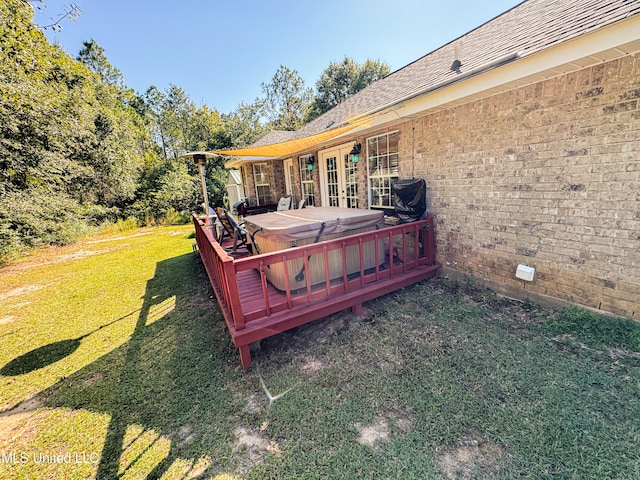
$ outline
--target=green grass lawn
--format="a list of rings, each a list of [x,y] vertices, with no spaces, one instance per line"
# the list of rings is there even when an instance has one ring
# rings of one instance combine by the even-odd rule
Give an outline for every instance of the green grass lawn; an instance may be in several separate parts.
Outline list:
[[[252,369],[244,374],[198,257],[192,251],[191,226],[153,228],[90,238],[72,247],[45,249],[0,270],[0,433],[0,478],[74,478],[357,479],[481,479],[492,478],[571,479],[640,479],[640,328],[637,323],[599,316],[577,309],[554,310],[501,298],[466,281],[436,278],[368,303],[362,319],[343,313],[268,339],[254,352]],[[262,385],[273,395],[288,392],[270,404]]]

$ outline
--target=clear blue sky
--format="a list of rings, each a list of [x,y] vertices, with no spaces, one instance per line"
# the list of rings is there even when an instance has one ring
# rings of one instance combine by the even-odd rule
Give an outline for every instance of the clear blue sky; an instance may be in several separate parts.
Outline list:
[[[84,40],[94,39],[105,49],[108,60],[124,74],[126,85],[141,93],[153,84],[164,91],[171,83],[182,87],[197,105],[206,104],[222,113],[230,113],[242,102],[249,103],[262,94],[261,83],[269,83],[280,64],[297,71],[308,87],[313,87],[324,69],[333,61],[341,61],[346,55],[361,64],[368,58],[386,62],[393,72],[520,3],[520,0],[314,0],[228,0],[224,1],[186,0],[74,0],[83,11],[76,24],[65,19],[61,32],[46,31],[49,40],[59,42],[68,53],[76,57]],[[72,0],[45,0],[47,8],[36,14],[35,21],[41,25],[49,24]]]

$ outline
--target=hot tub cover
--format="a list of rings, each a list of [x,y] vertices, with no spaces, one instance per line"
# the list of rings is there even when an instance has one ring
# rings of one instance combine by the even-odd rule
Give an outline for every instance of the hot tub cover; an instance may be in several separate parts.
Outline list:
[[[343,234],[353,230],[369,227],[381,227],[384,217],[382,211],[331,207],[311,207],[303,209],[273,212],[265,214],[254,215],[244,221],[246,226],[255,235],[262,237],[277,236],[280,240],[293,241],[315,237],[324,223],[323,235]]]

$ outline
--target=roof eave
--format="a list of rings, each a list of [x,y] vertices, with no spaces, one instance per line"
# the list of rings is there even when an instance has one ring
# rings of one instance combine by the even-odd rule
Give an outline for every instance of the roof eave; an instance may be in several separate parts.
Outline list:
[[[534,83],[602,63],[640,51],[640,14],[629,18],[530,55],[523,51],[516,60],[492,67],[461,80],[430,88],[423,92],[399,99],[377,110],[375,119],[370,122],[368,128],[374,128],[398,119],[424,115],[429,112],[441,110],[489,96],[507,90]]]

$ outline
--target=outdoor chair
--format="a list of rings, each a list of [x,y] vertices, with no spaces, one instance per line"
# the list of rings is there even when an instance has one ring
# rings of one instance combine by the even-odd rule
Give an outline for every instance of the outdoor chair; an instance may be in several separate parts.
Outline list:
[[[226,249],[235,253],[239,247],[245,246],[249,253],[259,253],[258,247],[254,240],[253,236],[249,231],[244,228],[243,223],[238,223],[234,216],[225,209],[217,206],[215,210],[219,221],[223,228],[223,233],[220,239],[221,243],[226,234],[229,238],[233,240],[233,244],[231,248]]]
[[[278,211],[280,211],[289,210],[291,206],[291,197],[281,197],[278,203],[277,210]]]

